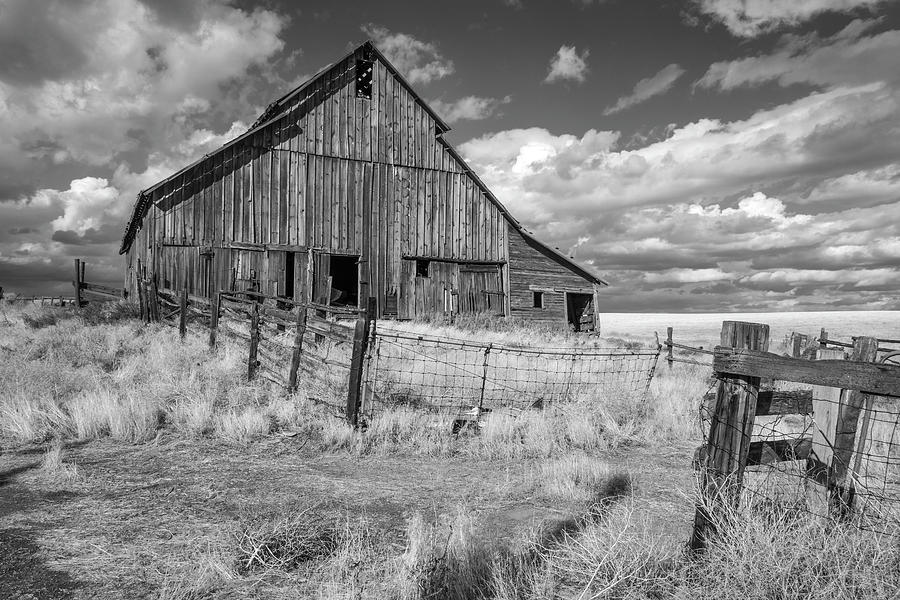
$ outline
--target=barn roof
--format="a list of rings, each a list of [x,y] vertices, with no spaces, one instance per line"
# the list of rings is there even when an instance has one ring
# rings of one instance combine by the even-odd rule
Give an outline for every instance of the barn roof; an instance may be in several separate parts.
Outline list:
[[[361,52],[371,52],[407,90],[407,91],[435,122],[437,131],[437,141],[447,149],[481,190],[499,210],[513,227],[528,239],[545,249],[562,263],[592,282],[604,285],[608,283],[557,249],[549,246],[537,239],[521,225],[487,187],[454,148],[441,135],[451,129],[416,92],[397,69],[393,66],[371,41],[367,41],[336,62],[323,69],[304,83],[270,104],[245,133],[226,143],[215,151],[207,154],[161,181],[139,192],[124,234],[118,254],[125,254],[129,250],[142,221],[151,203],[152,193],[163,185],[199,165],[214,158],[221,153],[288,114],[285,109],[290,107],[291,101],[317,85],[322,80],[333,75],[336,70],[348,59]]]

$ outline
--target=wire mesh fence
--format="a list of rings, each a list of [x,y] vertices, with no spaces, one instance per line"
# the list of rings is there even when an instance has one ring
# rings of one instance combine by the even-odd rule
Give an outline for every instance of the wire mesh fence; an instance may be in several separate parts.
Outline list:
[[[827,519],[839,517],[865,531],[900,536],[900,398],[867,396],[868,402],[862,409],[851,452],[841,452],[835,445],[835,417],[847,403],[847,390],[830,399],[820,392],[809,402],[798,401],[790,408],[781,407],[776,414],[763,414],[754,419],[747,456],[735,456],[736,448],[717,448],[733,462],[745,461],[742,477],[738,480],[743,501],[756,505],[776,505]],[[716,418],[712,397],[709,393],[700,410],[700,424],[704,439],[710,439],[710,427],[726,429],[738,436],[745,434],[742,422]],[[845,482],[836,490],[836,473],[846,473]],[[778,395],[778,390],[759,391],[760,396]],[[834,503],[835,494],[840,498],[839,506]],[[737,380],[727,379],[734,386]],[[718,380],[709,389],[719,386]]]
[[[541,348],[523,347],[390,330],[378,329],[366,358],[364,378],[366,390],[362,412],[368,416],[397,407],[410,407],[451,414],[502,409],[518,411],[589,397],[600,397],[610,394],[637,398],[647,390],[658,361],[659,349],[639,350],[593,347]]]

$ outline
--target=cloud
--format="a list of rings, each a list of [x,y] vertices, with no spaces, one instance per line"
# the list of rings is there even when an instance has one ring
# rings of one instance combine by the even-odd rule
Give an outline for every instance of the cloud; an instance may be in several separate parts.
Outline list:
[[[555,247],[578,247],[578,256],[610,279],[606,310],[666,307],[699,310],[818,308],[855,305],[871,309],[900,307],[885,283],[891,269],[897,282],[900,274],[900,174],[895,157],[900,156],[900,98],[888,84],[876,83],[825,90],[733,121],[702,119],[670,129],[664,138],[640,147],[622,146],[619,132],[590,130],[581,135],[555,134],[541,128],[501,131],[470,140],[459,149],[494,192],[526,226]],[[843,276],[820,282],[815,276],[793,278],[792,270],[839,271]],[[763,279],[750,277],[762,270],[786,271],[768,290]]]
[[[411,84],[421,83],[426,84],[452,74],[455,69],[453,62],[443,57],[434,43],[422,41],[406,33],[395,33],[382,26],[369,23],[362,26],[361,30],[367,35],[394,66],[408,79]]]
[[[753,37],[785,27],[796,26],[821,14],[829,12],[850,13],[871,11],[886,3],[886,0],[792,0],[788,1],[774,0],[695,0],[693,8],[725,26],[733,35],[741,37]]]
[[[445,102],[441,100],[435,100],[430,103],[437,113],[450,123],[462,120],[481,120],[492,116],[502,105],[511,102],[511,95],[500,99],[496,98],[480,97],[472,95],[463,97],[453,102]]]
[[[562,45],[551,60],[549,70],[543,83],[553,83],[559,81],[571,80],[580,83],[584,82],[589,69],[586,62],[589,55],[589,50],[585,48],[580,55],[574,46]]]
[[[217,109],[233,114],[246,113],[252,106],[243,93],[225,93],[224,86],[234,85],[252,69],[266,69],[271,57],[282,50],[284,43],[280,36],[286,21],[273,12],[259,9],[248,12],[211,1],[197,3],[195,10],[200,13],[192,25],[165,26],[152,9],[134,0],[90,0],[76,3],[47,1],[37,8],[34,2],[11,0],[3,20],[4,31],[55,32],[75,48],[70,54],[77,57],[77,64],[56,65],[39,59],[46,40],[39,36],[6,36],[1,43],[13,53],[4,57],[4,64],[20,65],[30,73],[26,81],[15,65],[0,72],[0,172],[17,174],[18,179],[4,184],[12,187],[54,165],[72,163],[105,168],[123,153],[140,152],[149,147],[162,148],[177,145],[188,130],[208,125],[217,118]]]
[[[654,96],[664,93],[670,89],[674,84],[686,71],[677,64],[673,63],[668,65],[652,76],[641,80],[635,85],[631,94],[626,96],[620,97],[614,105],[605,109],[603,114],[607,115],[615,113],[642,102]]]
[[[115,249],[137,192],[161,179],[238,134],[269,99],[261,96],[278,77],[286,17],[266,9],[243,10],[217,0],[203,0],[187,5],[169,0],[82,0],[78,2],[6,0],[0,22],[0,49],[4,57],[0,70],[0,223],[0,278],[6,283],[32,268],[32,291],[70,291],[66,280],[39,281],[41,272],[51,275],[70,263],[72,250],[90,259],[96,277],[120,277],[121,263]]]
[[[897,67],[896,57],[900,54],[900,31],[891,30],[866,37],[860,36],[872,22],[854,21],[843,30],[831,37],[823,40],[814,35],[798,38],[787,38],[778,50],[770,54],[736,60],[713,63],[697,84],[704,87],[731,90],[738,87],[758,85],[771,81],[776,81],[783,86],[801,83],[824,87],[829,87],[842,84],[853,85],[875,81],[900,82],[900,71]]]

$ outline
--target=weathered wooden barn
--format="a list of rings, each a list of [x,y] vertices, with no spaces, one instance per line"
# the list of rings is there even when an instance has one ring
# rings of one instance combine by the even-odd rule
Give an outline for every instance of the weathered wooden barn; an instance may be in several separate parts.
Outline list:
[[[376,297],[378,317],[407,319],[448,312],[463,313],[483,311],[570,326],[578,330],[599,329],[595,316],[604,281],[570,258],[532,237],[493,195],[442,135],[449,129],[369,41],[294,90],[271,104],[246,133],[139,194],[119,251],[126,256],[125,286],[135,298],[138,278],[155,278],[158,286],[177,290],[185,286],[194,295],[211,296],[215,290],[253,290],[269,295],[323,303],[361,305],[368,296]]]

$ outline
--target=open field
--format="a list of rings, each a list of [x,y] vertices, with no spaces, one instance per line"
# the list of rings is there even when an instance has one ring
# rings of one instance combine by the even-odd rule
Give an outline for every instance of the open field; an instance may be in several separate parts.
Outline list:
[[[517,419],[489,417],[480,434],[451,435],[422,413],[400,410],[377,417],[361,435],[309,402],[303,389],[291,397],[262,382],[246,383],[242,353],[226,345],[210,354],[200,334],[179,342],[176,330],[160,326],[145,327],[112,310],[79,318],[64,310],[4,309],[0,316],[0,553],[0,597],[19,598],[536,598],[894,598],[900,588],[900,548],[894,539],[861,534],[851,527],[824,531],[819,525],[773,507],[765,515],[748,506],[723,525],[723,535],[704,558],[690,561],[683,551],[693,514],[692,450],[699,442],[698,405],[709,386],[707,370],[688,366],[661,369],[643,403],[612,397],[584,397],[573,410],[541,410]],[[547,335],[529,334],[517,337],[528,345],[546,343]]]
[[[770,342],[772,349],[793,331],[817,337],[824,327],[830,338],[848,341],[851,336],[869,336],[900,340],[900,311],[824,311],[817,312],[706,313],[687,314],[645,313],[604,313],[600,315],[603,335],[620,337],[629,336],[644,340],[652,339],[654,331],[658,332],[661,340],[665,338],[667,326],[673,326],[675,340],[680,343],[708,348],[717,345],[723,320],[743,321],[770,324]]]

